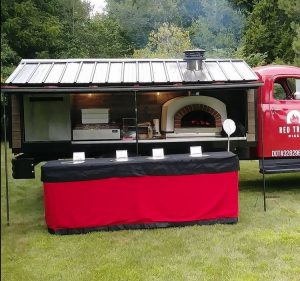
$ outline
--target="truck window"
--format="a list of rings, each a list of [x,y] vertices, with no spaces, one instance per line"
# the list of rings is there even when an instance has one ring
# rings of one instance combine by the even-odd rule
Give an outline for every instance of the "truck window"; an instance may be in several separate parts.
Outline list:
[[[291,78],[282,78],[275,80],[274,84],[273,93],[274,98],[278,100],[290,100],[295,99],[294,92],[295,94],[296,90],[300,91],[297,88],[299,83],[299,79]]]
[[[274,98],[278,100],[285,100],[286,98],[286,94],[284,89],[281,84],[275,82],[274,85]]]

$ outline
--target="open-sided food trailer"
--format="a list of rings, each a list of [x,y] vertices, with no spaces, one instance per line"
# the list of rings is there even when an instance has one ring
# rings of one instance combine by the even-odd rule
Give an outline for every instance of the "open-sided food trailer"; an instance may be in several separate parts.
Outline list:
[[[251,148],[256,149],[259,140],[257,112],[258,90],[263,84],[261,79],[243,60],[217,59],[204,59],[204,50],[186,51],[184,60],[163,59],[114,59],[22,60],[20,64],[8,79],[2,90],[9,97],[11,128],[9,136],[12,150],[16,155],[14,162],[15,177],[30,177],[25,166],[45,160],[71,157],[73,151],[84,151],[87,156],[111,156],[117,148],[128,149],[130,155],[138,154],[147,155],[153,147],[163,147],[167,153],[178,153],[188,151],[190,145],[202,145],[204,151],[220,150],[227,147],[227,139],[222,130],[222,122],[229,117],[236,122],[238,130],[232,137],[232,150],[239,154],[241,158],[256,157]],[[22,175],[18,174],[19,169]]]

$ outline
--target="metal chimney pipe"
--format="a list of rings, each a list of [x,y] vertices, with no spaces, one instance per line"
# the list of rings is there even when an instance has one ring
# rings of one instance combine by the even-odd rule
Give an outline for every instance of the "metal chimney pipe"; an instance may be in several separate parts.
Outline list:
[[[198,71],[202,70],[202,62],[205,58],[204,56],[205,50],[203,49],[196,49],[192,50],[188,50],[184,51],[185,57],[184,55],[184,60],[187,61],[187,69],[193,71]]]

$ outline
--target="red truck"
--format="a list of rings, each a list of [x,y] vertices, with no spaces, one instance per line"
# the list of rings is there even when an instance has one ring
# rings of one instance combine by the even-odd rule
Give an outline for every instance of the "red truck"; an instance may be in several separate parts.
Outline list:
[[[186,50],[184,59],[80,59],[54,60],[23,60],[1,89],[8,98],[10,127],[9,140],[12,151],[16,156],[13,162],[13,177],[18,178],[34,178],[33,166],[38,162],[51,159],[70,158],[73,152],[85,152],[88,157],[102,157],[114,155],[116,149],[127,149],[130,155],[149,155],[152,148],[164,148],[166,154],[187,153],[191,145],[201,145],[204,151],[227,150],[227,138],[222,128],[223,122],[227,119],[235,120],[238,129],[231,138],[231,150],[238,154],[241,159],[289,159],[285,167],[299,167],[300,149],[300,68],[291,66],[265,66],[252,69],[242,60],[234,59],[204,59],[204,50]]]

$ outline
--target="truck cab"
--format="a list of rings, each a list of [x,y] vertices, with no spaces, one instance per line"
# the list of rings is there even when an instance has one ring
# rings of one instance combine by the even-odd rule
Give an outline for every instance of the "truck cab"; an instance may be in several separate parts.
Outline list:
[[[268,66],[255,68],[254,70],[264,83],[258,90],[257,106],[258,118],[258,157],[273,158],[300,158],[300,68],[289,66],[275,66]]]

